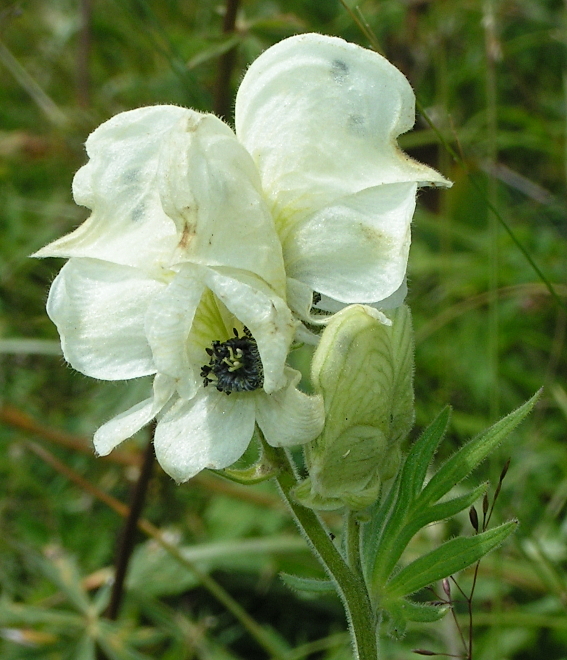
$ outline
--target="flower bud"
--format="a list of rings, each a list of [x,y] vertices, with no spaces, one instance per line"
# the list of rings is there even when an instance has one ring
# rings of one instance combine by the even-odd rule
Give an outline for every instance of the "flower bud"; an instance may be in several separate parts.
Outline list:
[[[306,447],[306,461],[310,476],[296,487],[294,495],[303,505],[318,509],[336,509],[345,506],[358,511],[378,499],[382,483],[397,474],[401,456],[401,444],[412,427],[414,419],[413,394],[413,347],[410,309],[404,305],[389,313],[389,318],[375,309],[364,305],[352,305],[337,313],[326,327],[312,361],[312,380],[315,390],[324,396],[325,412],[325,426],[320,436]]]

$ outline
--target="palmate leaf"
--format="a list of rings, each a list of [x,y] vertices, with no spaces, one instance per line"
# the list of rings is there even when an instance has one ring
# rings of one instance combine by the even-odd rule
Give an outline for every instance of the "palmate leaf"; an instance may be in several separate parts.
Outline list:
[[[390,603],[386,612],[389,620],[388,633],[391,637],[398,639],[402,638],[405,634],[408,621],[423,623],[433,623],[438,621],[443,618],[450,608],[450,605],[442,604],[419,603],[403,598]]]
[[[96,646],[93,638],[89,635],[85,634],[79,641],[76,647],[73,652],[74,654],[72,657],[76,660],[96,660]]]
[[[439,502],[453,487],[470,474],[527,415],[535,404],[539,396],[539,392],[525,404],[473,439],[452,455],[423,487],[426,471],[449,422],[449,409],[443,410],[410,450],[396,483],[365,531],[363,553],[364,571],[370,586],[372,602],[378,607],[383,607],[386,594],[396,593],[398,597],[405,596],[429,584],[440,577],[445,577],[473,563],[501,542],[498,534],[508,535],[508,527],[504,526],[469,539],[456,539],[412,563],[392,578],[392,573],[409,542],[419,530],[431,523],[450,518],[473,504],[486,491],[486,484],[482,484],[469,492],[449,500]],[[445,559],[450,560],[445,567]]]
[[[406,547],[415,534],[428,525],[437,522],[448,519],[468,508],[483,495],[487,487],[485,483],[465,494],[415,512],[415,515],[408,516],[406,524],[400,530],[391,530],[397,532],[392,538],[388,537],[388,547],[390,551],[387,556],[381,555],[382,563],[381,577],[387,579]]]
[[[415,442],[406,458],[395,482],[392,486],[385,500],[372,515],[369,523],[365,526],[363,555],[365,559],[364,564],[366,571],[375,573],[373,581],[380,581],[378,575],[387,577],[390,573],[385,571],[384,546],[392,547],[394,540],[406,524],[412,514],[414,501],[422,487],[428,467],[438,446],[445,434],[450,418],[450,407],[445,407]],[[396,543],[399,549],[398,558],[405,547]],[[380,552],[380,562],[376,560]]]
[[[388,600],[394,600],[414,593],[434,582],[447,577],[472,565],[489,552],[501,544],[516,528],[518,523],[514,520],[472,537],[460,537],[449,540],[438,548],[420,557],[405,567],[388,582],[384,589],[384,600],[387,606]]]
[[[434,503],[446,494],[453,487],[470,474],[531,411],[541,394],[541,389],[533,397],[520,407],[474,438],[451,456],[435,474],[421,493],[415,504],[420,507]]]
[[[82,585],[81,576],[75,562],[68,556],[61,552],[55,552],[48,558],[39,558],[39,566],[44,575],[57,586],[76,610],[84,614],[88,614],[92,608],[90,600]]]
[[[375,563],[376,556],[380,548],[381,543],[380,539],[386,524],[390,529],[394,528],[399,529],[403,524],[407,513],[412,503],[422,486],[428,466],[434,454],[446,431],[450,417],[450,408],[446,406],[425,430],[411,448],[395,481],[385,499],[382,503],[377,502],[368,524],[365,525],[363,532],[363,553],[365,569],[370,569]]]
[[[439,445],[446,433],[451,417],[451,408],[447,405],[425,430],[416,442],[409,453],[404,466],[403,482],[407,481],[408,496],[414,499],[422,489],[428,468]]]
[[[46,630],[57,633],[79,630],[84,626],[84,618],[79,614],[35,606],[18,603],[13,603],[7,599],[0,599],[0,627],[39,626],[45,626]]]
[[[121,629],[113,623],[105,621],[101,619],[98,623],[98,629],[97,642],[105,653],[109,660],[150,660],[151,656],[142,653],[133,648],[129,641],[124,629]]]

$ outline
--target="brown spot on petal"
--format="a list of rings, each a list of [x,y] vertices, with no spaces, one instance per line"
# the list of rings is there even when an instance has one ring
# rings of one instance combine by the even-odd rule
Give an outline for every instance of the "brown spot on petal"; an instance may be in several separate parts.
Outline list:
[[[196,227],[194,223],[191,223],[185,220],[183,228],[179,242],[178,247],[182,249],[186,249],[196,232]],[[186,215],[183,211],[182,215]],[[190,209],[187,209],[188,212]]]
[[[196,113],[191,113],[186,119],[186,132],[191,133],[197,131],[198,126],[201,121],[202,117]]]
[[[359,227],[364,240],[371,243],[385,245],[391,243],[391,238],[384,232],[380,230],[362,223],[361,222]]]

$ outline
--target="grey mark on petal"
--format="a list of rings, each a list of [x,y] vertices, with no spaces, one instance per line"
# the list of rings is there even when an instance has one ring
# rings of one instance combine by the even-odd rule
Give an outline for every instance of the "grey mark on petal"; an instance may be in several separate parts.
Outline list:
[[[347,123],[347,129],[349,132],[358,136],[365,136],[366,132],[365,125],[365,120],[363,116],[359,114],[352,114],[348,116]]]
[[[344,83],[349,74],[349,68],[347,64],[343,61],[337,59],[332,62],[331,69],[331,75],[333,79],[336,83],[340,84]]]
[[[146,212],[146,202],[142,198],[136,205],[132,210],[131,215],[131,220],[135,223],[139,223],[145,220]]]
[[[140,171],[137,167],[136,169],[129,169],[122,173],[121,178],[122,183],[126,184],[130,184],[135,183],[139,180],[140,176]]]

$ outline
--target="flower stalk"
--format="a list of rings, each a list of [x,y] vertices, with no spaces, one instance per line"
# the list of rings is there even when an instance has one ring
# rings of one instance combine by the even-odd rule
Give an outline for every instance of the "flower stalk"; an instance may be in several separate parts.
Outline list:
[[[106,617],[111,620],[117,620],[124,592],[124,586],[128,567],[134,545],[138,522],[141,515],[155,460],[155,455],[152,440],[156,424],[152,424],[150,437],[145,450],[140,473],[133,490],[129,512],[123,528],[117,553],[113,586],[110,601],[106,613]]]
[[[279,469],[275,478],[281,493],[291,511],[298,528],[307,541],[326,572],[332,580],[344,606],[352,637],[354,656],[357,660],[378,660],[378,646],[376,622],[362,575],[349,566],[333,543],[330,533],[314,511],[299,504],[294,500],[291,493],[298,481],[291,458],[285,450],[271,447],[263,442],[265,453]]]

